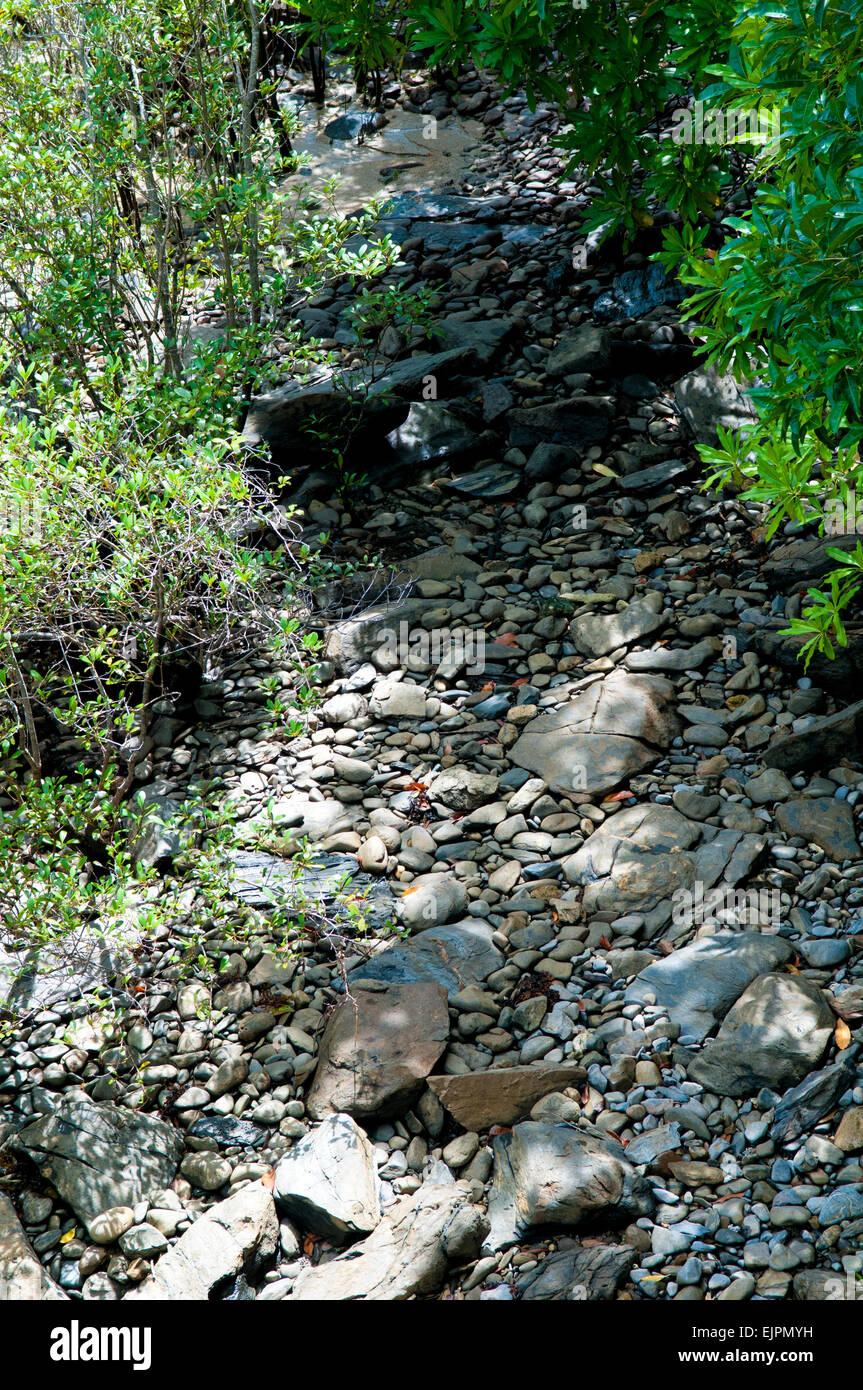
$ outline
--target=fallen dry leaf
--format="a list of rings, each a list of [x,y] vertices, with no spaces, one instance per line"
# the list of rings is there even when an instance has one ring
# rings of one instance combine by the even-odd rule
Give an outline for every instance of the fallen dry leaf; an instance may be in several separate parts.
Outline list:
[[[837,1023],[834,1034],[837,1047],[841,1050],[845,1050],[849,1045],[851,1041],[851,1031],[847,1023],[841,1018]]]

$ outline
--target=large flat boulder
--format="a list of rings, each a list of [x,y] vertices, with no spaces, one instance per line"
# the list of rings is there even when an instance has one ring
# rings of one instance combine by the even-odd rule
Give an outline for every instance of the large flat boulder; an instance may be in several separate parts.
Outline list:
[[[490,975],[503,966],[505,957],[493,943],[491,926],[477,918],[467,918],[457,922],[431,927],[419,932],[409,940],[397,942],[379,952],[368,961],[357,966],[349,973],[348,982],[351,989],[362,980],[373,980],[388,984],[424,981],[439,984],[451,998],[469,984],[482,984]]]
[[[107,1103],[94,1104],[84,1093],[64,1096],[52,1113],[40,1116],[11,1139],[8,1146],[30,1158],[79,1217],[86,1222],[115,1206],[133,1206],[167,1187],[173,1179],[184,1148],[181,1136],[174,1128],[157,1118]]]
[[[582,792],[592,796],[604,794],[655,761],[680,732],[680,724],[674,708],[675,688],[665,677],[616,671],[605,679],[588,686],[567,703],[533,719],[509,753],[515,764],[541,776],[552,788],[565,794]]]
[[[569,883],[584,887],[583,902],[588,913],[613,909],[622,914],[629,911],[645,914],[649,938],[673,921],[669,935],[674,939],[691,934],[697,923],[698,893],[717,886],[720,894],[746,877],[765,850],[764,836],[701,826],[671,807],[650,803],[631,807],[607,819],[588,839],[582,848],[563,862],[563,873]]]
[[[388,883],[360,870],[355,856],[321,852],[316,855],[313,863],[300,867],[292,860],[257,850],[233,850],[229,856],[233,875],[233,892],[249,906],[257,908],[274,908],[289,902],[299,911],[310,913],[323,912],[330,918],[345,920],[349,914],[345,902],[346,894],[355,895],[367,924],[378,929],[385,929],[392,925],[397,902]],[[336,823],[335,818],[321,816],[317,824]],[[340,803],[329,801],[311,805],[329,808]],[[310,844],[319,837],[310,836]]]
[[[444,1107],[463,1128],[471,1132],[482,1132],[495,1125],[510,1125],[526,1117],[537,1103],[547,1095],[574,1086],[582,1087],[586,1079],[585,1068],[573,1063],[489,1069],[460,1075],[431,1075],[427,1082]]]
[[[680,1026],[681,1033],[701,1040],[709,1033],[755,978],[776,968],[791,958],[792,948],[783,938],[749,931],[730,931],[702,937],[652,964],[640,973],[626,990],[626,1003],[645,1003],[649,995],[668,1012],[669,1018]]]
[[[457,347],[439,353],[418,355],[394,364],[377,377],[372,369],[358,369],[322,374],[318,379],[302,385],[292,383],[271,393],[257,397],[251,402],[242,431],[243,444],[252,449],[267,444],[275,458],[287,457],[294,451],[301,451],[303,458],[312,461],[331,458],[331,445],[318,443],[314,432],[323,428],[339,432],[349,425],[356,433],[358,409],[367,429],[379,438],[400,424],[407,415],[407,402],[420,397],[425,378],[432,375],[441,382],[473,359],[469,348]]]

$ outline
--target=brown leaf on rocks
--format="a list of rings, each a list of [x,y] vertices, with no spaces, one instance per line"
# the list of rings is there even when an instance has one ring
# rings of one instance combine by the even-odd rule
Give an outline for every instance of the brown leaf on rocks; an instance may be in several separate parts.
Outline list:
[[[841,1050],[845,1050],[849,1045],[851,1041],[851,1031],[847,1023],[841,1018],[837,1023],[834,1034],[837,1047]]]

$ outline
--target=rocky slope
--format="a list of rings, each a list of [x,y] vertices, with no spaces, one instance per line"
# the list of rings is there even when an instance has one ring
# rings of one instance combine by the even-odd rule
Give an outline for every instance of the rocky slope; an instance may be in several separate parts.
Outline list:
[[[208,933],[209,968],[177,969],[183,915],[139,957],[140,1004],[108,1018],[111,967],[93,956],[76,979],[42,978],[24,1027],[0,1054],[0,1153],[15,1201],[0,1200],[0,1297],[105,1299],[717,1299],[846,1297],[863,1265],[863,1081],[855,1032],[863,1014],[863,869],[856,829],[862,773],[859,709],[846,707],[835,667],[805,678],[777,631],[799,607],[800,581],[817,566],[817,547],[788,536],[768,554],[755,508],[701,493],[694,440],[747,414],[745,397],[695,368],[672,286],[637,251],[620,263],[582,261],[573,228],[590,190],[563,181],[549,142],[556,116],[497,98],[478,78],[459,105],[487,123],[488,149],[458,189],[398,199],[386,226],[404,247],[403,282],[440,286],[443,334],[435,341],[389,339],[363,419],[372,494],[343,501],[303,450],[302,423],[331,388],[287,386],[253,405],[245,430],[293,462],[311,539],[329,527],[339,556],[360,559],[372,546],[391,559],[398,577],[379,598],[344,607],[328,624],[322,704],[298,739],[273,732],[264,681],[294,682],[263,654],[202,690],[194,728],[170,723],[157,756],[159,805],[205,783],[239,818],[236,890],[253,926]],[[335,905],[334,882],[347,873],[370,925],[339,962],[314,938],[280,950],[267,925],[268,903],[296,891],[282,849],[306,837],[320,849],[305,889]],[[353,359],[338,286],[307,309],[307,327]],[[169,870],[176,843],[159,835],[147,850]],[[443,98],[417,91],[415,104],[445,117]]]

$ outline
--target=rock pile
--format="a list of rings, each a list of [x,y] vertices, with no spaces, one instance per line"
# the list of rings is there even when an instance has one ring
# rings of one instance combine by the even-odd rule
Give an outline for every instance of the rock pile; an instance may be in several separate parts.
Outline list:
[[[390,395],[370,394],[366,431],[393,481],[345,504],[319,470],[300,480],[310,535],[330,529],[339,557],[360,563],[371,544],[392,560],[404,582],[329,623],[320,703],[300,737],[286,737],[265,707],[271,687],[290,692],[297,676],[261,653],[202,687],[195,728],[172,727],[155,760],[164,805],[209,786],[233,809],[240,845],[234,858],[236,913],[205,931],[203,958],[188,963],[195,894],[177,894],[176,927],[149,940],[135,968],[141,987],[130,1006],[111,962],[58,978],[30,963],[30,1011],[0,1053],[0,1142],[15,1206],[0,1197],[0,1279],[16,1298],[149,1299],[740,1299],[821,1298],[863,1267],[863,1082],[855,1033],[863,1020],[863,869],[857,836],[862,777],[859,709],[838,709],[828,679],[781,663],[769,641],[800,606],[766,579],[756,508],[699,493],[693,435],[747,408],[737,395],[695,372],[671,286],[640,255],[573,270],[574,227],[590,196],[580,182],[558,182],[554,111],[499,96],[478,76],[456,101],[486,122],[489,145],[460,190],[398,198],[385,225],[404,247],[403,285],[434,282],[444,294],[442,342],[388,340]],[[342,401],[329,384],[279,389],[250,410],[247,436],[297,449],[308,410]],[[335,961],[325,939],[270,929],[271,905],[301,899],[336,914],[346,873],[367,930],[341,922],[347,954]],[[316,331],[353,365],[345,295],[336,287],[314,305]],[[318,856],[298,879],[285,857],[306,838]],[[419,382],[431,373],[441,390],[436,410],[420,409]],[[412,88],[414,105],[440,113],[438,95]],[[178,842],[159,849],[168,877]]]

